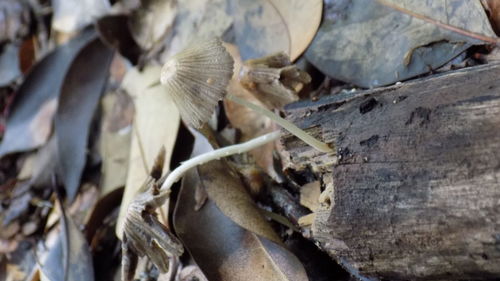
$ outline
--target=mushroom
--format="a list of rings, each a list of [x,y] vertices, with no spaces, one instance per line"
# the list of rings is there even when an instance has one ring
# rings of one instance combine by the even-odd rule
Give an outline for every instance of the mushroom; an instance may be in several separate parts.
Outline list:
[[[279,125],[311,146],[322,152],[331,152],[332,148],[326,144],[314,138],[298,127],[267,109],[263,108],[238,97],[229,94],[224,90],[232,77],[234,61],[223,45],[220,39],[214,38],[209,40],[191,45],[168,60],[162,68],[160,82],[164,85],[176,104],[184,121],[196,128],[200,128],[210,117],[219,101],[225,97],[235,102],[252,109],[268,117]]]
[[[199,129],[205,123],[209,120],[215,109],[219,101],[223,99],[225,95],[225,90],[233,74],[233,68],[234,60],[226,50],[219,39],[216,38],[205,41],[199,42],[190,46],[172,57],[165,63],[161,71],[160,81],[164,86],[178,108],[183,120],[191,126]]]
[[[227,94],[225,90],[233,73],[233,59],[226,50],[219,39],[212,39],[191,46],[171,58],[162,68],[160,80],[177,106],[184,121],[196,128],[200,128],[211,116],[219,100],[226,98],[252,109],[268,117],[310,145],[324,152],[333,151],[328,145],[315,139],[293,124],[280,117],[269,110],[258,106],[243,99]],[[169,195],[171,186],[181,178],[189,169],[213,160],[248,151],[280,138],[280,131],[275,131],[242,143],[229,146],[196,156],[184,162],[164,178],[160,178],[164,159],[160,156],[143,189],[143,193],[138,195],[129,206],[124,226],[124,237],[122,246],[124,255],[122,280],[129,280],[133,278],[133,271],[137,262],[137,256],[147,255],[163,273],[168,270],[168,258],[172,256],[179,256],[183,251],[182,245],[156,218],[154,210],[160,206]]]
[[[248,90],[264,104],[269,108],[281,108],[287,104],[298,100],[298,93],[303,89],[304,85],[311,82],[311,78],[308,73],[300,69],[295,65],[292,64],[287,54],[283,52],[279,52],[268,56],[256,59],[252,59],[245,61],[239,73],[239,80],[242,86]]]

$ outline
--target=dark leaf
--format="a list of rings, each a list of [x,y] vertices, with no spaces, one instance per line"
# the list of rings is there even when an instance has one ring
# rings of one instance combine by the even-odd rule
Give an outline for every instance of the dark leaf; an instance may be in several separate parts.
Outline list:
[[[9,84],[13,82],[17,78],[21,76],[21,72],[19,64],[18,52],[19,48],[13,44],[8,44],[4,46],[2,54],[0,56],[0,86],[4,86]]]
[[[128,24],[128,16],[124,15],[109,15],[111,16],[106,16],[100,19],[96,22],[96,27],[102,40],[111,48],[116,49],[119,53],[125,57],[134,65],[138,64],[142,50],[133,37],[129,29],[125,28]]]
[[[59,105],[55,117],[55,130],[57,138],[57,143],[61,176],[66,189],[67,195],[70,200],[74,198],[80,183],[81,174],[86,162],[86,148],[90,125],[94,113],[108,77],[109,71],[109,66],[112,60],[113,52],[104,45],[99,39],[95,39],[86,46],[77,56],[68,71],[61,89],[61,94],[59,100]]]
[[[141,47],[146,50],[150,50],[151,49],[171,32],[171,26],[173,23],[176,16],[177,8],[177,1],[173,0],[143,0],[140,7],[131,14],[128,25],[132,35]]]
[[[274,231],[267,220],[263,216],[244,187],[236,171],[222,161],[212,161],[198,167],[198,171],[200,182],[205,189],[210,199],[214,201],[218,208],[228,217],[237,224],[250,231],[277,243],[281,243],[281,240]]]
[[[29,5],[25,1],[11,0],[0,1],[0,14],[2,15],[0,19],[0,45],[8,41],[16,41],[20,38],[24,37],[29,33],[30,29],[30,20],[31,22]]]
[[[226,8],[228,0],[184,0],[178,2],[178,10],[173,29],[173,35],[167,46],[168,50],[162,55],[165,59],[179,52],[195,39],[203,38],[220,37],[229,29],[233,21],[226,11]]]
[[[52,118],[56,108],[59,91],[66,73],[77,52],[96,35],[91,31],[83,32],[83,33],[68,43],[56,49],[34,66],[17,92],[16,97],[10,109],[11,113],[7,120],[7,129],[0,147],[0,157],[10,153],[30,150],[38,147],[44,144],[47,140],[51,131]]]
[[[239,47],[244,60],[260,57],[278,52],[284,52],[288,54],[292,61],[296,60],[304,51],[310,43],[315,35],[321,21],[323,1],[319,0],[310,0],[306,1],[298,0],[257,0],[251,1],[239,0],[237,1],[230,1],[231,11],[234,18],[234,26],[236,42]]]
[[[328,75],[336,79],[363,87],[373,87],[385,85],[411,78],[442,66],[472,45],[483,43],[476,40],[438,27],[431,23],[416,19],[399,11],[383,6],[376,1],[368,0],[356,0],[352,1],[334,1],[325,7],[324,19],[316,36],[306,53],[306,57],[318,68]],[[432,0],[424,1],[406,0],[404,1],[391,1],[397,5],[442,22],[467,30],[489,36],[495,36],[483,9],[478,1],[462,1]]]
[[[174,216],[174,225],[178,235],[208,279],[213,281],[224,280],[236,281],[243,280],[309,280],[302,265],[294,255],[281,246],[244,229],[223,214],[217,207],[214,202],[210,200],[198,211],[194,211],[195,200],[194,193],[196,185],[200,184],[196,171],[192,170],[184,177],[178,203]]]
[[[76,281],[94,281],[94,271],[92,262],[92,258],[88,244],[83,235],[70,217],[66,215],[65,211],[61,208],[61,230],[54,246],[50,249],[47,257],[41,267],[41,273],[51,281],[63,281],[67,280]],[[62,203],[59,201],[59,207]]]
[[[241,56],[243,60],[260,57],[283,51],[290,54],[290,39],[287,27],[280,16],[278,12],[270,2],[266,0],[249,1],[245,0],[239,0],[235,1],[230,1],[230,9],[234,18],[234,27],[236,42],[240,50]]]

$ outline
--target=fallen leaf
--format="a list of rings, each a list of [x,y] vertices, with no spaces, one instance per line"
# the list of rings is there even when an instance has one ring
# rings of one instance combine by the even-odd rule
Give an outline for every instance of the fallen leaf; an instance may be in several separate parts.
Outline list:
[[[35,161],[37,157],[37,153],[35,152],[31,152],[33,153],[28,153],[24,159],[20,170],[16,178],[18,181],[22,181],[30,179],[32,177],[34,169],[35,169]]]
[[[291,49],[291,41],[289,32],[285,23],[279,12],[270,0],[256,0],[254,1],[240,0],[230,1],[229,7],[234,20],[235,41],[239,48],[243,60],[260,57],[282,51],[290,55]]]
[[[18,233],[19,233],[21,227],[19,221],[14,221],[14,222],[7,225],[4,224],[2,227],[2,231],[0,234],[0,239],[7,239],[14,238],[14,236]]]
[[[168,35],[175,18],[177,10],[177,1],[173,0],[143,0],[140,7],[132,13],[129,19],[129,25],[131,33],[135,40],[143,49],[148,50],[152,49],[153,47]]]
[[[20,69],[23,74],[29,73],[28,72],[36,61],[37,59],[37,53],[39,50],[39,48],[37,48],[37,39],[35,36],[31,36],[23,41],[20,46],[19,49],[19,63]]]
[[[25,214],[28,213],[29,209],[30,203],[34,196],[31,192],[26,191],[19,195],[13,198],[10,203],[8,207],[2,214],[2,228],[11,223],[12,221]]]
[[[104,45],[99,39],[95,39],[82,49],[73,62],[67,74],[61,87],[61,94],[59,100],[59,104],[55,118],[55,128],[59,160],[60,176],[64,184],[68,198],[73,201],[80,184],[80,180],[86,161],[87,140],[89,135],[90,124],[107,80],[109,72],[109,67],[114,53]]]
[[[125,93],[121,91],[109,93],[102,99],[102,105],[103,111],[100,141],[100,152],[102,160],[101,196],[104,196],[117,188],[125,186],[127,175],[128,163],[131,144],[132,130],[132,125],[134,114],[134,107],[132,99]]]
[[[69,33],[75,32],[92,23],[96,19],[106,14],[110,11],[111,7],[108,0],[52,0],[52,5],[54,12],[52,20],[52,28],[58,31]]]
[[[363,87],[375,87],[390,84],[420,75],[441,66],[471,46],[484,43],[448,30],[440,28],[435,25],[412,17],[403,13],[384,6],[375,1],[367,0],[353,0],[355,1],[333,2],[326,6],[323,21],[311,45],[306,52],[306,58],[324,73],[336,79]],[[395,1],[391,0],[394,4],[453,26],[492,37],[495,36],[482,7],[479,1],[413,0]]]
[[[493,29],[494,29],[497,34],[500,34],[500,1],[496,0],[482,0],[482,2],[485,7],[489,13],[489,18],[492,24]]]
[[[123,15],[111,15],[100,18],[96,23],[96,28],[102,40],[111,48],[117,50],[120,54],[126,58],[134,65],[138,64],[142,52],[141,48],[132,36],[130,29],[123,27],[128,25],[129,16]]]
[[[319,0],[304,1],[296,0],[263,0],[251,1],[240,0],[230,2],[232,14],[235,22],[234,27],[237,44],[244,60],[261,57],[282,51],[286,52],[290,57],[292,61],[296,60],[305,50],[312,41],[321,21],[323,5],[323,1]]]
[[[14,42],[28,34],[30,30],[31,16],[30,12],[30,8],[27,2],[14,0],[5,0],[0,2],[0,12],[2,16],[0,23],[0,44],[4,44],[4,43],[9,41]]]
[[[52,119],[62,83],[69,67],[75,56],[81,48],[87,44],[95,36],[93,32],[84,32],[68,43],[57,48],[34,66],[21,85],[10,108],[10,113],[7,119],[7,128],[0,147],[0,157],[10,153],[30,150],[38,147],[42,145],[48,140],[52,127]]]
[[[194,259],[209,280],[231,281],[248,280],[308,280],[306,273],[302,265],[296,257],[283,247],[253,233],[241,227],[223,214],[212,200],[208,200],[206,204],[198,211],[194,211],[193,207],[195,203],[194,196],[194,187],[199,184],[195,170],[191,170],[183,179],[182,188],[180,192],[177,206],[174,215],[174,222],[175,230]]]
[[[134,123],[131,147],[126,185],[117,224],[117,236],[121,238],[123,223],[127,210],[128,205],[135,196],[147,177],[156,157],[162,146],[166,148],[166,155],[164,169],[164,174],[170,169],[169,165],[180,122],[180,116],[176,107],[162,86],[150,86],[159,80],[161,67],[158,66],[148,65],[140,73],[136,68],[132,68],[125,76],[122,86],[134,101],[136,113]]]
[[[116,89],[121,83],[130,65],[130,63],[123,57],[120,54],[116,53],[115,54],[111,63],[110,70],[110,77],[109,82],[111,90],[112,89]]]
[[[6,270],[8,277],[6,277],[5,281],[10,281],[25,280],[26,276],[26,274],[19,266],[11,264],[7,264],[5,272]]]
[[[316,213],[312,213],[301,217],[298,219],[298,223],[300,227],[305,227],[310,226],[313,224],[316,217]]]
[[[92,262],[92,256],[88,245],[83,235],[70,217],[66,215],[62,206],[60,210],[61,229],[56,242],[50,249],[45,259],[40,266],[41,272],[41,280],[54,281],[74,280],[75,281],[90,281],[94,280],[94,272]],[[59,201],[59,206],[61,206]]]
[[[173,30],[173,36],[167,45],[167,51],[163,53],[162,57],[163,61],[185,48],[191,41],[203,38],[221,37],[230,27],[233,21],[231,17],[226,13],[227,0],[184,0],[178,2],[178,11]]]
[[[202,281],[208,281],[208,280],[204,275],[200,268],[198,266],[190,265],[189,266],[183,267],[179,275],[179,277],[180,281],[191,281],[195,280]]]
[[[313,39],[320,25],[323,9],[323,0],[311,0],[307,1],[297,0],[269,0],[278,11],[287,28],[290,38],[290,50],[289,54],[291,61],[295,61],[306,49]]]
[[[54,133],[47,143],[36,152],[35,158],[33,161],[33,171],[31,172],[31,176],[29,184],[36,188],[37,187],[42,187],[47,186],[51,183],[51,179],[54,174],[58,174],[58,160],[59,162],[57,147],[56,135]]]
[[[319,206],[320,202],[319,203],[319,198],[321,194],[321,185],[319,181],[313,181],[315,182],[308,183],[301,187],[300,190],[300,204],[308,208],[312,211],[316,211]]]
[[[200,183],[205,189],[210,199],[214,201],[218,208],[229,218],[242,227],[276,243],[281,243],[281,240],[274,231],[267,220],[263,217],[260,211],[244,187],[236,171],[222,161],[212,161],[198,167],[198,171]]]
[[[0,57],[0,86],[6,86],[14,81],[22,75],[20,68],[18,55],[19,47],[13,44],[8,44],[3,47],[3,51]]]

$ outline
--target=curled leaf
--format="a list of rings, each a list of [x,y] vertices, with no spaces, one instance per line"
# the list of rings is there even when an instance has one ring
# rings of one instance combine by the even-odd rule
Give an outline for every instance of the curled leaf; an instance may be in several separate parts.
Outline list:
[[[255,280],[271,280],[282,281],[286,280],[303,281],[308,279],[303,266],[296,257],[283,247],[241,227],[222,213],[214,202],[210,200],[198,211],[194,211],[193,207],[195,203],[194,194],[194,187],[200,183],[194,170],[192,170],[184,177],[178,203],[174,216],[174,224],[177,233],[205,275],[209,280],[232,281]]]

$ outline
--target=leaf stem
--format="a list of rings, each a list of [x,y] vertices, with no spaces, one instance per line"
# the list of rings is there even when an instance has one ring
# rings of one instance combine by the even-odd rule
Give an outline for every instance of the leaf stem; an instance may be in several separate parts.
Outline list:
[[[194,167],[208,162],[214,160],[218,160],[218,159],[236,154],[243,153],[263,145],[267,143],[275,140],[280,137],[280,131],[275,131],[270,133],[269,133],[240,144],[233,145],[218,149],[214,150],[210,152],[199,155],[184,162],[170,173],[165,180],[160,189],[162,193],[164,192],[168,192],[173,184],[179,180],[188,170]]]
[[[447,24],[431,18],[425,15],[414,12],[392,3],[385,0],[376,0],[381,4],[388,7],[408,15],[415,18],[428,22],[437,26],[457,33],[465,36],[479,40],[485,42],[496,44],[500,44],[500,40],[497,38],[495,38],[478,33],[470,31],[454,26]]]
[[[245,100],[233,95],[229,94],[225,97],[239,104],[247,107],[257,112],[266,116],[274,121],[282,127],[312,147],[322,152],[330,152],[334,150],[325,143],[320,141],[306,133],[306,132],[299,128],[297,126],[281,117],[275,114],[271,111],[267,109],[263,108]]]

